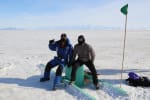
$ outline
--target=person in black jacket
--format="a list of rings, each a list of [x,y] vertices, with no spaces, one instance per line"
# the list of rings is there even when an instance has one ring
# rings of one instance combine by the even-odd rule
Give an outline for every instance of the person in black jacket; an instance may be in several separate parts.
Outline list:
[[[75,45],[74,48],[72,63],[72,68],[71,79],[70,84],[72,84],[75,80],[76,77],[75,76],[77,68],[83,65],[86,65],[91,72],[92,74],[93,79],[93,83],[96,89],[99,89],[98,79],[97,78],[97,74],[94,63],[95,55],[93,48],[88,44],[85,42],[85,39],[83,35],[80,35],[78,38],[78,44]],[[78,56],[78,57],[76,60],[75,58]]]

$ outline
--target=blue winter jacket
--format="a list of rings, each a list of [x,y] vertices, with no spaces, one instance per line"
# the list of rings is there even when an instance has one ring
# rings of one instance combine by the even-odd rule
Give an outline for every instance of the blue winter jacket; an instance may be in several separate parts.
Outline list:
[[[73,53],[73,48],[69,40],[70,39],[67,39],[66,46],[64,47],[60,47],[60,40],[57,41],[49,44],[49,49],[53,51],[56,51],[57,53],[57,57],[64,60],[66,65],[68,63],[71,61]]]

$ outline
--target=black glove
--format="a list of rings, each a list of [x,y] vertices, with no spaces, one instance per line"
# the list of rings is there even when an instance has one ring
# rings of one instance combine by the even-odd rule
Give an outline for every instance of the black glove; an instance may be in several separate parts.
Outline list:
[[[49,44],[51,44],[55,42],[55,40],[53,39],[51,40],[49,40]]]

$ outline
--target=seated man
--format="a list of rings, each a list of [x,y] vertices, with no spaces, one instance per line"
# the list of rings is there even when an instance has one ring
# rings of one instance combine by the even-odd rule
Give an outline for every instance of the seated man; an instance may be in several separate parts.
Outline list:
[[[50,50],[58,52],[57,53],[57,57],[53,57],[55,58],[53,59],[47,63],[44,73],[44,77],[40,79],[40,82],[44,82],[50,80],[50,73],[51,69],[58,65],[59,66],[56,71],[56,75],[54,82],[54,86],[56,82],[55,81],[57,81],[57,76],[60,76],[61,77],[63,69],[65,65],[69,64],[69,63],[72,58],[73,48],[69,41],[69,40],[66,35],[67,34],[61,34],[61,39],[57,41],[51,40],[49,42],[49,46]],[[55,87],[56,86],[52,87],[55,88]]]
[[[74,48],[72,63],[72,68],[71,79],[70,84],[72,84],[75,80],[76,72],[77,68],[83,65],[86,65],[90,71],[91,71],[94,85],[96,89],[99,89],[98,79],[97,78],[97,74],[94,63],[93,64],[95,56],[94,52],[92,48],[89,44],[85,43],[85,39],[83,35],[80,35],[78,38],[78,44],[75,45]],[[76,58],[75,60],[76,56],[78,56],[78,57],[77,61]]]

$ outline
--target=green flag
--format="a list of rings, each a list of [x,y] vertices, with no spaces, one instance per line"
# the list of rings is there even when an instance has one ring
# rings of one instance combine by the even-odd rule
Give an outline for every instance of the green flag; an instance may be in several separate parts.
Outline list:
[[[121,8],[121,12],[125,15],[129,14],[128,13],[128,4],[127,4]]]

